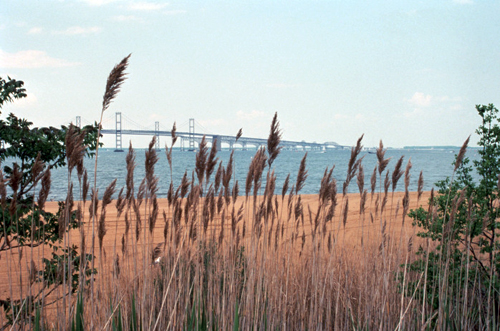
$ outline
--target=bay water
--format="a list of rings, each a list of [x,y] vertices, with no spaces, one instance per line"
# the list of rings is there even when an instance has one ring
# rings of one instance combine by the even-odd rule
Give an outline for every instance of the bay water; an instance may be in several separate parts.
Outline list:
[[[409,191],[416,191],[420,170],[424,178],[424,190],[427,191],[434,187],[436,182],[452,176],[453,168],[452,164],[459,149],[431,149],[425,150],[403,149],[388,149],[384,158],[391,158],[387,168],[391,176],[397,161],[400,157],[404,155],[403,171],[411,158],[412,165]],[[307,179],[301,194],[317,194],[326,168],[330,169],[334,166],[333,174],[337,181],[338,192],[342,192],[342,185],[346,177],[347,169],[351,151],[347,149],[340,150],[308,151],[306,159]],[[106,188],[116,177],[117,181],[116,193],[125,185],[126,175],[126,160],[127,150],[121,153],[115,152],[111,149],[101,149],[98,156],[97,177],[97,184],[100,198]],[[275,194],[281,194],[283,182],[290,173],[290,186],[295,183],[301,160],[305,156],[305,151],[296,151],[282,150],[272,166],[277,177]],[[190,180],[195,167],[196,153],[173,150],[173,171],[172,176],[175,188],[179,185],[185,172]],[[256,152],[255,150],[234,150],[234,170],[233,181],[238,180],[240,191],[240,195],[244,195],[245,182],[251,161]],[[159,179],[159,190],[157,194],[161,198],[166,197],[170,182],[171,175],[164,149],[158,151],[159,162],[155,165],[155,174]],[[52,170],[52,182],[49,200],[64,200],[67,194],[68,180],[67,169],[61,168]],[[377,164],[377,156],[372,152],[362,151],[360,155],[365,174],[365,187],[370,192],[370,179],[374,168]],[[134,179],[136,193],[145,173],[145,149],[136,149]],[[87,158],[84,163],[89,175],[92,187],[94,172],[94,165],[95,159]],[[225,167],[232,152],[224,150],[217,153],[217,157]],[[471,149],[465,155],[472,160],[478,158],[477,150]],[[349,187],[349,193],[358,192],[358,187],[354,178]],[[404,178],[401,178],[395,191],[404,191]],[[73,179],[75,186],[75,199],[78,199],[78,183],[75,173]],[[261,192],[262,194],[265,186],[265,172]],[[377,178],[377,191],[380,183],[380,178]],[[212,175],[213,180],[217,168]]]

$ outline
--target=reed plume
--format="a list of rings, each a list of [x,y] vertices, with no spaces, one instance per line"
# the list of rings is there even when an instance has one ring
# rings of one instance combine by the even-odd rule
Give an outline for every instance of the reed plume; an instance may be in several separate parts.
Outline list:
[[[470,139],[470,135],[463,144],[456,158],[454,170],[455,173],[462,163],[464,156],[466,152],[467,148]]]
[[[306,179],[308,175],[307,176],[308,171],[306,169],[306,164],[307,152],[306,152],[302,159],[300,164],[295,187],[295,191],[297,195],[298,195],[300,191],[303,187],[305,184]]]
[[[171,148],[174,146],[178,138],[178,136],[176,134],[176,123],[174,122],[171,132],[172,145]]]
[[[11,203],[10,201],[9,212],[11,217],[15,215],[17,210],[18,192],[19,186],[21,182],[21,180],[23,176],[23,172],[19,170],[19,167],[17,163],[15,163],[14,166],[9,182],[9,186],[11,187],[13,193]]]
[[[271,124],[270,131],[267,143],[268,155],[269,153],[268,164],[270,168],[273,162],[279,154],[282,148],[279,146],[281,139],[282,134],[279,128],[279,123],[277,119],[277,111],[274,116]]]
[[[377,172],[377,166],[375,166],[371,177],[371,200],[373,200],[373,196],[376,188]]]
[[[222,179],[224,169],[222,165],[222,161],[220,161],[219,164],[214,180],[214,188],[215,192],[218,192]]]
[[[90,185],[88,177],[88,173],[86,169],[84,169],[83,173],[83,177],[82,194],[82,198],[84,205],[86,202]]]
[[[351,180],[353,179],[356,174],[358,168],[362,160],[362,157],[361,159],[357,159],[363,147],[361,144],[361,142],[364,136],[364,133],[357,141],[356,146],[351,149],[351,156],[348,163],[348,168],[347,172],[346,179],[343,184],[343,193],[344,197],[347,193],[347,190]]]
[[[130,141],[128,152],[126,158],[126,168],[127,172],[126,177],[126,199],[128,202],[130,208],[130,206],[131,200],[134,194],[134,170],[136,165],[135,164],[135,155],[134,151],[132,147],[132,143]]]
[[[349,199],[347,195],[345,198],[345,203],[343,217],[343,227],[345,228],[347,220],[348,213],[349,207]]]
[[[123,211],[126,204],[126,201],[123,194],[124,188],[122,187],[119,192],[117,202],[116,200],[117,218],[119,218],[120,217]]]
[[[401,156],[398,160],[396,164],[395,168],[392,174],[392,191],[394,192],[397,186],[397,184],[404,172],[402,169],[402,164],[404,156]]]
[[[233,172],[234,154],[234,150],[233,150],[230,155],[226,170],[222,172],[222,184],[227,190],[229,187],[230,181],[232,177]]]
[[[250,167],[253,171],[252,175],[253,181],[254,193],[253,191],[254,199],[256,199],[258,190],[260,189],[262,179],[262,175],[264,170],[266,166],[266,162],[267,158],[265,154],[265,148],[263,148],[258,151],[252,160]]]
[[[405,180],[404,178],[405,186],[405,194],[403,200],[403,219],[402,221],[404,226],[406,214],[408,213],[409,207],[409,193],[410,175],[410,171],[412,166],[411,159],[410,157],[405,170]]]
[[[217,139],[213,139],[212,145],[210,153],[207,160],[206,171],[206,180],[208,186],[208,184],[211,176],[214,170],[218,160],[217,156],[216,158],[217,152]]]
[[[417,201],[419,201],[423,192],[424,181],[423,177],[423,173],[424,172],[420,171],[419,180],[418,178],[417,193],[418,193],[417,197]]]
[[[239,140],[239,139],[242,135],[242,128],[240,128],[238,132],[237,133],[237,134],[235,138],[235,142]]]
[[[127,55],[122,61],[113,68],[108,77],[102,104],[102,110],[103,112],[108,109],[111,102],[116,96],[120,90],[121,86],[126,79],[126,75],[125,71],[128,65],[128,61],[131,55],[131,54]]]
[[[65,140],[67,164],[69,173],[71,174],[73,169],[78,166],[79,172],[79,176],[81,176],[80,171],[83,171],[83,158],[88,147],[84,145],[85,131],[81,131],[74,125],[70,124],[69,128],[66,134]]]
[[[156,152],[156,149],[154,148],[156,140],[156,136],[153,136],[145,155],[145,162],[146,180],[147,188],[150,194],[149,196],[151,197],[155,195],[158,189],[158,177],[154,175],[154,169],[155,165],[159,159]]]
[[[383,146],[382,140],[380,140],[379,147],[376,152],[377,157],[378,161],[378,171],[380,176],[387,166],[391,158],[385,159],[384,158],[386,150]]]
[[[49,168],[44,171],[44,172],[41,183],[41,189],[38,198],[37,203],[40,210],[44,210],[45,203],[49,194],[51,185],[51,173]],[[6,192],[4,194],[5,187],[3,184],[3,179],[1,175],[1,169],[0,171],[0,194],[2,198],[2,206],[6,205],[5,204],[5,200]],[[2,188],[3,185],[3,190]]]
[[[362,165],[360,164],[358,168],[359,168],[357,176],[357,182],[359,193],[362,194],[364,189],[364,169]]]
[[[108,186],[105,191],[102,199],[101,208],[101,214],[99,219],[98,230],[98,235],[100,251],[102,252],[102,245],[103,239],[107,231],[105,222],[106,218],[106,207],[111,203],[112,199],[112,195],[114,194],[117,180],[115,178]]]
[[[38,152],[33,165],[32,170],[32,180],[34,184],[35,185],[36,185],[43,175],[44,164],[42,160],[41,159],[41,154],[42,153]]]
[[[290,177],[290,174],[288,174],[284,182],[282,189],[282,201],[283,201],[286,194],[288,190]]]
[[[204,135],[199,145],[199,150],[197,154],[196,155],[196,161],[195,170],[200,185],[202,185],[205,173],[205,171],[207,164],[207,149],[208,151],[207,145],[206,138]]]

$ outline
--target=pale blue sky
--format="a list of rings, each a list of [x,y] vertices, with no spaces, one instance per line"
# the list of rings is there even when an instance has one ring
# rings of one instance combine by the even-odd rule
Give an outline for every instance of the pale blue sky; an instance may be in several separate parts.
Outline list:
[[[192,117],[209,133],[235,134],[241,126],[245,136],[266,137],[273,114],[277,111],[285,140],[330,141],[351,145],[365,132],[364,146],[375,146],[381,138],[386,146],[401,147],[407,145],[461,145],[480,123],[474,108],[475,104],[495,103],[500,108],[500,1],[459,0],[399,1],[206,1],[48,0],[41,1],[0,0],[0,75],[24,80],[29,96],[26,100],[5,107],[2,116],[11,111],[30,119],[37,125],[64,125],[80,114],[85,122],[98,120],[107,75],[114,65],[131,52],[129,78],[105,116],[111,119],[116,111],[147,128],[154,129],[154,121],[160,121],[162,129],[169,129],[175,120],[180,131],[188,131],[188,119]],[[105,137],[106,147],[114,147],[114,137]],[[132,138],[136,145],[144,145],[145,139]],[[113,120],[107,120],[104,127],[113,128]],[[136,128],[126,121],[124,127]]]

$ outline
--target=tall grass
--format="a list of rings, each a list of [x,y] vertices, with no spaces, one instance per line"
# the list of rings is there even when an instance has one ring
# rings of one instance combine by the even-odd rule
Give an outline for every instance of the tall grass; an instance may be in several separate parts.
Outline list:
[[[453,319],[464,318],[454,314],[454,299],[449,297],[448,286],[458,286],[454,293],[463,293],[461,316],[469,316],[464,325],[481,329],[470,315],[475,311],[469,305],[481,304],[480,314],[490,309],[477,281],[471,278],[463,289],[457,284],[445,284],[448,261],[445,257],[439,267],[444,276],[438,287],[429,289],[427,268],[417,272],[409,267],[415,259],[416,245],[431,251],[433,244],[415,237],[415,229],[405,222],[408,211],[421,203],[423,177],[419,177],[419,191],[412,195],[408,190],[411,162],[403,170],[403,159],[399,159],[391,172],[382,142],[377,150],[378,164],[370,178],[370,187],[365,187],[365,175],[361,156],[362,136],[352,149],[348,170],[339,196],[332,168],[325,169],[317,196],[301,196],[301,189],[307,179],[307,153],[303,157],[297,174],[288,174],[283,187],[277,188],[273,162],[279,155],[281,134],[276,114],[272,121],[267,148],[258,150],[250,165],[246,178],[233,178],[233,153],[226,165],[218,162],[216,148],[209,149],[204,138],[200,144],[193,173],[184,175],[179,186],[172,185],[172,149],[176,140],[174,124],[171,146],[165,148],[168,164],[171,178],[167,198],[160,201],[157,196],[158,182],[155,166],[159,158],[153,138],[146,153],[144,174],[135,174],[135,152],[131,144],[126,159],[126,187],[120,189],[117,200],[112,200],[116,187],[116,180],[109,184],[100,201],[95,186],[91,189],[82,161],[82,138],[75,133],[68,137],[68,194],[65,212],[60,220],[66,248],[78,243],[77,252],[93,255],[91,266],[81,260],[77,294],[71,291],[71,263],[67,264],[57,275],[63,278],[63,286],[47,286],[30,281],[33,271],[43,263],[44,247],[30,247],[30,255],[16,256],[11,252],[4,260],[11,271],[6,280],[11,296],[29,293],[36,287],[47,300],[31,314],[17,314],[9,323],[3,311],[2,324],[18,329],[196,330],[329,330],[374,330],[453,328]],[[39,205],[44,206],[50,179],[49,171],[43,176]],[[75,209],[81,230],[67,231],[70,217]],[[119,84],[111,84],[112,93],[104,95],[110,102],[123,80],[119,74]],[[347,188],[355,178],[360,194],[347,194]],[[78,189],[72,189],[71,174],[75,166],[78,173]],[[405,192],[395,192],[396,184],[404,174]],[[427,294],[436,295],[437,306],[428,305]],[[144,177],[138,188],[133,185],[136,175]],[[110,105],[105,101],[103,111]],[[97,250],[94,242],[97,235]],[[93,272],[95,262],[97,274]]]

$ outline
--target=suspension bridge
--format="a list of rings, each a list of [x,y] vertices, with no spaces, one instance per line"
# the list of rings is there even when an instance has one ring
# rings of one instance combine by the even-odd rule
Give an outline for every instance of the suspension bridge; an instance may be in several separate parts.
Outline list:
[[[180,149],[183,151],[195,151],[198,147],[203,137],[211,144],[215,143],[218,151],[224,148],[231,150],[236,149],[246,150],[252,148],[256,149],[267,146],[267,139],[261,138],[241,137],[236,140],[236,136],[207,133],[201,133],[195,132],[195,122],[194,118],[189,118],[189,131],[185,132],[179,131],[174,132],[180,141]],[[156,136],[156,148],[160,149],[160,137],[171,137],[171,130],[160,130],[160,123],[156,120],[154,130],[142,127],[137,129],[127,129],[123,128],[122,112],[116,112],[114,120],[114,129],[104,128],[105,122],[100,132],[104,135],[115,135],[115,152],[123,152],[123,136]],[[344,146],[334,142],[326,142],[322,143],[299,141],[282,140],[280,144],[284,149],[293,150],[321,150],[350,148],[348,146]],[[76,126],[81,127],[81,116],[76,116]],[[140,126],[139,124],[127,118],[127,120],[136,126]]]

